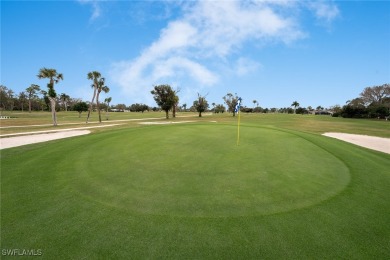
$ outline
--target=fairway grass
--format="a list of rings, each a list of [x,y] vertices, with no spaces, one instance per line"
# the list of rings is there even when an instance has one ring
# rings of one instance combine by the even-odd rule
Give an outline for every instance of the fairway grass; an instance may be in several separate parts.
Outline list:
[[[219,122],[203,121],[179,124],[131,126],[68,139],[54,141],[1,151],[1,249],[41,249],[44,259],[142,259],[146,258],[205,259],[281,258],[340,259],[389,259],[390,215],[389,191],[390,187],[390,155],[370,150],[319,135],[304,117],[303,131],[298,130],[298,122],[288,124],[280,119],[272,123],[271,118],[247,118],[241,126],[240,145],[236,145],[237,128],[232,120],[217,116],[211,119]],[[378,128],[379,135],[388,135],[385,129]],[[325,119],[316,129],[328,125]]]

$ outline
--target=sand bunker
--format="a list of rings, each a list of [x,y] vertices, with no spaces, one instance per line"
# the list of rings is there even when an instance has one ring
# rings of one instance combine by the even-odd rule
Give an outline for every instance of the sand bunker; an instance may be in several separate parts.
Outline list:
[[[21,146],[29,144],[44,142],[52,140],[67,138],[82,135],[88,134],[91,132],[88,130],[73,130],[71,131],[64,131],[52,133],[48,133],[31,135],[19,136],[15,137],[1,138],[0,141],[0,149],[4,149],[8,148]]]
[[[322,135],[334,138],[351,143],[367,148],[374,150],[383,152],[389,154],[390,154],[390,138],[386,138],[378,137],[363,135],[352,134],[340,133],[325,133]]]

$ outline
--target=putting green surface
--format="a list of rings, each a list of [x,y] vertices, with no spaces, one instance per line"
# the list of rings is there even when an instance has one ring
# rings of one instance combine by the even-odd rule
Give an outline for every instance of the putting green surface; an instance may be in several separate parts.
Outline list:
[[[251,127],[243,127],[240,145],[236,145],[235,126],[207,125],[193,125],[154,126],[123,131],[119,133],[102,135],[86,149],[70,156],[74,166],[71,179],[79,180],[71,186],[83,196],[101,203],[141,214],[205,217],[224,217],[271,214],[300,208],[320,202],[338,193],[348,184],[349,178],[348,168],[336,157],[310,142],[290,133],[270,129]],[[65,158],[57,164],[65,164],[69,158]]]

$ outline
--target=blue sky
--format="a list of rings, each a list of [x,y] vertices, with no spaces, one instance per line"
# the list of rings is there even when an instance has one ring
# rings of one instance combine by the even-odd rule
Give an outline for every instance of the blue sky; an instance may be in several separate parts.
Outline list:
[[[92,96],[91,82],[87,80],[87,73],[94,70],[100,71],[111,91],[102,98],[112,96],[112,104],[122,103],[129,105],[137,102],[156,106],[150,93],[154,85],[167,84],[179,90],[180,104],[192,105],[198,94],[206,95],[209,103],[223,104],[222,97],[229,92],[238,94],[243,100],[243,105],[251,107],[256,99],[262,107],[289,107],[295,99],[303,107],[344,105],[347,100],[357,97],[365,87],[390,83],[390,1],[293,1],[289,0],[219,1],[1,1],[1,83],[18,93],[35,83],[46,89],[47,80],[39,80],[36,76],[41,67],[55,68],[64,75],[64,80],[56,86],[57,93],[65,93],[75,98],[90,100]]]

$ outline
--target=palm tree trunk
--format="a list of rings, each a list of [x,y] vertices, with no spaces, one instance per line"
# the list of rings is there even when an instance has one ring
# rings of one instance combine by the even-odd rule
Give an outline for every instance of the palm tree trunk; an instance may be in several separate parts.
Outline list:
[[[106,116],[106,120],[110,119],[109,118],[109,111],[108,113],[109,107],[109,103],[107,103]]]
[[[53,126],[57,126],[57,121],[56,112],[55,105],[56,107],[56,102],[55,98],[49,97],[50,102],[51,106],[52,114]]]
[[[101,113],[99,105],[99,97],[100,93],[99,90],[96,97],[97,107],[99,118],[99,123],[101,123]]]
[[[88,123],[92,109],[93,109],[93,104],[96,94],[96,89],[97,91],[96,87],[94,87],[94,91],[92,100],[90,106],[87,117],[86,123]]]

